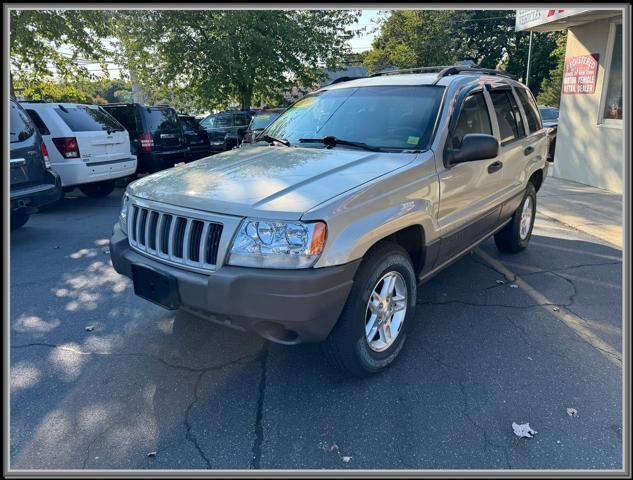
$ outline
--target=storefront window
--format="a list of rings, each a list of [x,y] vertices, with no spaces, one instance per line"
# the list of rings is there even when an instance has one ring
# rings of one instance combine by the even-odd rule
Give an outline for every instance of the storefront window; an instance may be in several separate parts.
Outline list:
[[[622,62],[623,64],[622,45],[622,24],[617,24],[615,30],[612,55],[607,79],[608,81],[603,119],[615,119],[620,120],[623,118],[622,103],[622,97],[623,89],[622,85],[623,79]]]

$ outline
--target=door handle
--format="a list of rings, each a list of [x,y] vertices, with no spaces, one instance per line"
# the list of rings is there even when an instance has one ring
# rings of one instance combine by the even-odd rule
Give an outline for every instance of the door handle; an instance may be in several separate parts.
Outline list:
[[[524,149],[524,155],[530,155],[534,150],[534,148],[530,146],[529,146]]]
[[[500,170],[503,166],[503,163],[499,161],[496,161],[494,162],[488,166],[488,173],[490,173],[490,174]]]

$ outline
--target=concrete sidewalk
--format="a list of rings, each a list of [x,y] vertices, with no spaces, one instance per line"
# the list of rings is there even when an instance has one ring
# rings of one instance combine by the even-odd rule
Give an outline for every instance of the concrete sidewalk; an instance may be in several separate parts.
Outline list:
[[[622,195],[609,191],[554,177],[548,176],[538,194],[537,209],[538,214],[550,220],[564,225],[584,233],[602,242],[622,250],[624,241],[623,232],[623,214]]]

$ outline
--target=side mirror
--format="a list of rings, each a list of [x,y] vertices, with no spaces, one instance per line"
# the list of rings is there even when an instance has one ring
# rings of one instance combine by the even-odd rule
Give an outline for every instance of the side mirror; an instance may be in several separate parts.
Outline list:
[[[444,154],[444,163],[447,168],[456,164],[493,158],[497,156],[499,151],[499,143],[497,139],[491,135],[485,134],[466,134],[463,138],[460,149],[454,149],[446,148]]]

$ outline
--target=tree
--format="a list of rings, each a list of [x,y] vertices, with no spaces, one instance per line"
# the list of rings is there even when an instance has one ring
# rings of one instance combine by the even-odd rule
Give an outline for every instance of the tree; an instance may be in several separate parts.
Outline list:
[[[97,61],[104,70],[106,66],[107,49],[100,40],[108,36],[111,30],[112,12],[104,10],[10,10],[10,69],[13,90],[13,76],[41,79],[52,76],[54,69],[60,78],[91,77],[89,70],[80,60]],[[71,47],[72,53],[65,53],[62,47]]]
[[[471,60],[485,68],[500,68],[525,79],[529,41],[529,32],[515,32],[515,10],[401,10],[393,12],[381,25],[380,33],[373,43],[372,50],[366,53],[364,62],[373,72],[390,66],[403,68],[421,66],[451,65],[460,60]],[[547,77],[555,64],[549,56],[561,34],[557,32],[547,33],[535,33],[533,39],[529,86],[537,93],[543,78]]]
[[[353,35],[347,27],[356,22],[360,12],[341,10],[215,10],[190,11],[159,10],[155,11],[117,11],[117,36],[130,68],[135,70],[141,83],[148,86],[161,85],[171,89],[185,89],[208,106],[224,106],[236,102],[243,108],[249,108],[253,99],[273,97],[293,85],[311,85],[323,78],[324,69],[334,67],[349,50],[347,42]]]
[[[545,78],[542,83],[537,99],[539,104],[558,107],[560,103],[564,66],[567,36],[566,33],[557,38],[557,46],[551,53],[550,58],[556,62],[556,66],[549,73],[549,78]]]

